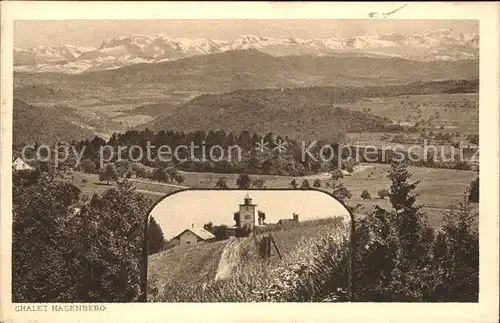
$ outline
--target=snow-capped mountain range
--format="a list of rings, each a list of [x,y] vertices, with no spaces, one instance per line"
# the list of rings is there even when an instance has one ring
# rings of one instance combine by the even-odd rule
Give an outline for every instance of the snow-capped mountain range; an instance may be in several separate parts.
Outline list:
[[[139,63],[152,63],[180,59],[193,56],[219,53],[231,50],[255,49],[274,56],[308,55],[315,56],[353,55],[362,56],[394,58],[423,61],[477,59],[479,55],[479,37],[477,33],[470,34],[456,33],[451,30],[438,30],[425,34],[410,34],[394,33],[375,36],[360,36],[344,39],[335,37],[319,39],[310,39],[292,38],[282,39],[252,35],[246,35],[232,41],[215,40],[200,38],[172,38],[161,34],[154,36],[131,35],[112,38],[103,42],[99,48],[83,48],[69,45],[56,47],[39,47],[28,49],[14,49],[14,67],[16,71],[33,73],[46,72],[73,74],[97,70],[112,69]]]

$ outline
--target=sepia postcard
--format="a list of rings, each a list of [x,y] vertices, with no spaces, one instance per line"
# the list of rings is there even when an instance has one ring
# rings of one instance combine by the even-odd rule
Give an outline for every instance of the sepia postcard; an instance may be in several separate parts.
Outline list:
[[[499,8],[497,3],[466,3],[158,2],[6,2],[1,3],[1,269],[1,322],[123,321],[128,322],[305,322],[381,321],[498,322],[499,156]]]

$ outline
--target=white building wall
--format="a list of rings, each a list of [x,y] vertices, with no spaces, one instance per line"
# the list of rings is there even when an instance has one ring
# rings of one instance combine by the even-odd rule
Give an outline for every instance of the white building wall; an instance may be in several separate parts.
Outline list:
[[[240,205],[240,226],[243,227],[246,225],[251,227],[252,229],[256,224],[256,206],[254,205]]]
[[[196,235],[189,231],[185,231],[182,235],[179,236],[179,244],[182,245],[194,244],[198,242],[198,238]]]

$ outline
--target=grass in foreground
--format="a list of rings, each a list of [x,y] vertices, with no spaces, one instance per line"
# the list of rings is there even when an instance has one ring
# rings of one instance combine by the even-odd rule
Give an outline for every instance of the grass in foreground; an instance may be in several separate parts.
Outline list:
[[[346,267],[332,259],[336,266],[320,269],[314,267],[317,257],[318,245],[335,245],[344,250],[343,246],[346,230],[343,224],[336,219],[328,219],[308,221],[271,232],[284,259],[279,259],[275,250],[272,251],[272,257],[267,261],[260,258],[256,249],[256,245],[253,237],[244,238],[232,243],[237,247],[238,253],[236,269],[229,278],[221,280],[207,280],[206,270],[193,270],[193,264],[211,263],[218,262],[222,253],[220,242],[190,247],[191,249],[172,249],[156,256],[151,257],[150,261],[149,290],[149,302],[240,302],[285,301],[297,292],[297,288],[312,289],[307,292],[302,292],[305,298],[316,286],[309,281],[308,270],[337,270],[343,272],[337,266]],[[269,233],[257,234],[258,240]],[[181,256],[182,252],[192,252],[190,256],[185,255]],[[161,260],[162,267],[157,266]],[[215,245],[213,249],[208,245]]]

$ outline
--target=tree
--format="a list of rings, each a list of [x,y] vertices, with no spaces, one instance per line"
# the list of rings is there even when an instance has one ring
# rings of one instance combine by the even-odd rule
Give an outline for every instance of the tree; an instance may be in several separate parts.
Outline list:
[[[185,179],[183,174],[179,173],[176,173],[174,178],[175,180],[179,185],[183,183]]]
[[[308,180],[309,179],[305,179],[302,181],[301,188],[302,189],[310,189],[310,184]]]
[[[295,189],[298,187],[298,184],[295,178],[291,180],[290,184],[294,190]]]
[[[246,189],[250,188],[251,180],[250,176],[246,174],[240,174],[236,181],[236,184],[239,189]]]
[[[432,228],[428,226],[425,216],[418,207],[414,206],[414,191],[418,182],[409,182],[411,176],[408,172],[406,165],[402,163],[393,163],[388,176],[391,182],[390,198],[392,209],[388,211],[376,205],[374,212],[356,222],[355,245],[355,298],[367,301],[420,301],[429,300],[438,274],[432,267],[432,251],[434,236]]]
[[[418,266],[426,262],[432,241],[428,241],[428,232],[430,228],[422,211],[420,206],[415,206],[416,198],[415,189],[420,181],[410,182],[411,176],[405,163],[393,163],[389,172],[388,177],[391,181],[390,192],[389,198],[395,213],[394,218],[394,224],[396,228],[399,240],[399,244],[403,253],[409,261],[414,262]]]
[[[320,179],[316,179],[313,184],[314,187],[321,187],[321,181]]]
[[[266,214],[262,211],[259,210],[258,213],[258,221],[259,225],[262,225],[266,222],[264,222],[266,218]]]
[[[240,216],[239,212],[237,212],[233,214],[233,218],[235,222],[235,226],[238,227],[240,226]]]
[[[156,168],[153,172],[151,176],[151,179],[161,182],[162,182],[166,183],[170,181],[170,178],[168,174],[165,169],[161,168]]]
[[[160,252],[163,248],[166,241],[165,241],[163,233],[160,226],[157,223],[153,217],[151,216],[149,221],[148,230],[148,253],[149,255]]]
[[[140,178],[143,179],[147,178],[147,172],[145,167],[140,167],[135,169],[136,178]]]
[[[82,252],[88,256],[83,261],[84,270],[79,278],[85,283],[85,290],[81,293],[86,301],[117,302],[127,302],[138,301],[143,294],[142,283],[146,278],[147,273],[142,265],[146,260],[144,252],[144,224],[151,201],[136,191],[131,182],[125,180],[119,183],[116,188],[109,189],[100,195],[94,195],[89,204],[82,208],[80,215],[81,223],[80,236],[83,232]]]
[[[72,185],[54,178],[51,174],[41,173],[36,179],[30,178],[24,179],[16,175],[13,179],[13,228],[12,271],[12,293],[14,302],[128,302],[137,301],[142,293],[142,282],[147,276],[141,265],[143,261],[144,223],[150,203],[144,196],[136,192],[132,185],[125,181],[99,195],[94,195],[88,204],[79,205],[80,190]]]
[[[435,271],[446,273],[439,279],[438,284],[434,290],[433,301],[477,302],[479,289],[479,235],[475,219],[478,213],[472,213],[467,191],[458,202],[444,217],[445,224],[438,233],[434,245]]]
[[[213,224],[210,220],[209,222],[204,224],[203,227],[206,230],[213,233]]]
[[[217,226],[213,226],[211,231],[214,235],[216,240],[219,241],[224,240],[229,238],[229,237],[226,233],[227,226],[225,225],[215,225]]]
[[[118,179],[118,175],[115,168],[113,164],[108,163],[99,175],[99,181],[104,182],[105,182],[109,185],[111,181],[117,181]]]
[[[341,170],[339,169],[337,169],[332,172],[332,180],[336,181],[343,178],[343,174]]]
[[[138,162],[134,162],[130,164],[130,168],[137,178],[146,178],[147,176],[147,174],[146,169],[144,165]]]
[[[332,194],[336,199],[340,201],[345,202],[346,199],[350,199],[352,196],[351,192],[341,183],[340,184],[334,185]]]
[[[365,189],[366,190],[363,190],[360,196],[361,198],[365,200],[367,199],[371,199],[371,196],[369,192]]]
[[[479,203],[479,177],[478,177],[472,181],[469,186],[468,191],[468,201],[471,203]]]
[[[81,161],[80,166],[80,167],[84,173],[88,173],[89,174],[94,173],[96,169],[96,165],[95,162],[89,159],[85,159]]]
[[[216,188],[223,189],[228,189],[227,181],[226,178],[219,178],[216,183],[215,186]]]
[[[167,167],[166,170],[167,175],[168,173],[169,179],[174,180],[176,175],[178,172],[178,170],[174,167]]]
[[[116,161],[114,164],[118,177],[125,178],[130,178],[132,174],[132,171],[130,163],[128,160],[118,160],[120,161]]]
[[[250,235],[251,231],[252,230],[248,227],[244,226],[245,227],[237,227],[235,231],[235,237],[239,238],[240,237],[248,237]]]
[[[264,187],[265,181],[265,180],[261,178],[258,178],[253,180],[252,185],[254,188],[261,189]]]
[[[386,189],[382,189],[377,192],[377,193],[380,199],[384,199],[390,195],[389,191]]]
[[[12,240],[12,302],[69,302],[78,300],[78,292],[81,288],[81,283],[78,277],[82,270],[79,261],[75,261],[75,256],[84,257],[79,248],[79,233],[75,234],[74,222],[71,216],[71,207],[79,201],[80,190],[74,186],[65,182],[56,180],[50,174],[30,172],[22,173],[17,171],[13,176],[13,207]]]

